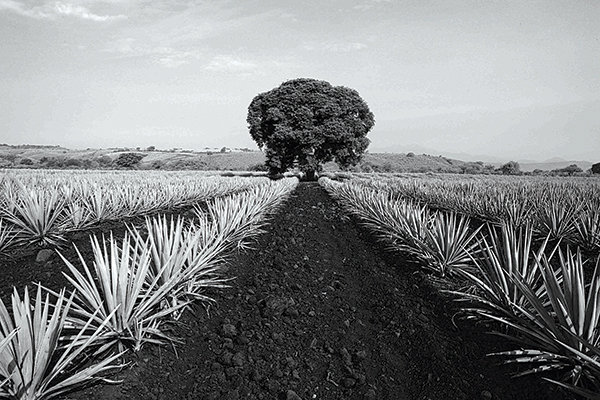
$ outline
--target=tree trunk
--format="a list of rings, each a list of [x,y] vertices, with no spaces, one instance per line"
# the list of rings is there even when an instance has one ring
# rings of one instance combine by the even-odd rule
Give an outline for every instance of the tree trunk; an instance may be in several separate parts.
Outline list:
[[[306,181],[315,181],[318,179],[318,175],[314,169],[309,169],[304,172],[304,175],[303,180]]]

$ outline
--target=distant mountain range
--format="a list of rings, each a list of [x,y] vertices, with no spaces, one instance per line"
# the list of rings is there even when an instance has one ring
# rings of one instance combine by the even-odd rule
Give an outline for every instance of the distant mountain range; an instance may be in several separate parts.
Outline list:
[[[590,169],[593,163],[588,161],[583,161],[571,160],[569,161],[558,158],[554,158],[541,162],[519,162],[520,168],[523,171],[532,171],[536,169],[545,170],[551,170],[560,169],[570,165],[575,164],[580,167],[584,171]]]
[[[497,163],[501,163],[509,161],[502,158],[487,155],[471,154],[462,152],[458,153],[454,152],[441,151],[431,148],[416,144],[398,144],[387,147],[377,146],[369,147],[369,152],[376,153],[398,153],[405,154],[411,152],[417,154],[424,154],[436,156],[440,155],[448,158],[465,161],[481,161],[492,164]]]
[[[442,151],[414,144],[400,144],[385,148],[380,147],[368,148],[371,153],[405,153],[412,152],[416,154],[426,154],[435,156],[439,155],[449,158],[469,162],[481,161],[499,167],[512,159],[490,156],[490,155],[449,152]],[[558,157],[554,157],[546,160],[518,159],[513,161],[518,161],[522,171],[532,171],[536,169],[545,170],[551,170],[563,168],[569,165],[576,164],[585,171],[590,168],[594,162],[583,160],[569,160]]]
[[[369,137],[373,142],[368,151],[373,152],[429,154],[467,161],[481,161],[495,165],[514,160],[528,168],[554,169],[574,163],[584,168],[591,163],[600,162],[600,151],[598,137],[600,137],[600,101],[593,101],[518,108],[495,111],[476,110],[461,112],[450,112],[424,116],[406,114],[401,118],[379,118]],[[527,164],[538,164],[533,167]]]

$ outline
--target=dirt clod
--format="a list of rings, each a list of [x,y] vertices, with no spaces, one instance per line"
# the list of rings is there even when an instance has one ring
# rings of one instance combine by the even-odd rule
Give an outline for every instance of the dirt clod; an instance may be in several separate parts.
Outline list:
[[[482,400],[491,400],[493,397],[491,393],[489,391],[485,390],[481,392],[481,396]]]
[[[224,324],[222,327],[222,332],[223,336],[230,338],[234,338],[238,333],[237,334],[237,329],[234,325],[230,324]]]
[[[345,366],[351,366],[352,364],[351,356],[346,348],[342,348],[340,351],[340,355],[343,362]]]
[[[352,378],[348,377],[346,378],[344,378],[342,383],[345,388],[351,388],[355,386],[356,384],[356,380]]]
[[[51,249],[42,249],[37,253],[35,261],[37,263],[44,263],[48,261],[55,255],[55,251]]]
[[[294,391],[293,390],[289,390],[286,392],[286,396],[285,399],[288,400],[302,400],[300,396]]]

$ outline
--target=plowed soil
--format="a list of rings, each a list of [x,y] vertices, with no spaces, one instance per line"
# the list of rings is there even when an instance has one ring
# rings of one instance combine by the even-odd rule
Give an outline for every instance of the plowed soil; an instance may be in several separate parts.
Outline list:
[[[201,306],[185,314],[171,333],[183,341],[174,347],[147,347],[131,359],[133,364],[117,375],[124,383],[96,385],[64,397],[71,399],[324,399],[445,399],[567,399],[559,390],[537,378],[509,379],[510,370],[497,365],[485,353],[510,349],[511,344],[456,318],[456,306],[431,285],[418,264],[404,255],[387,251],[377,244],[370,234],[345,214],[318,184],[301,183],[272,219],[265,231],[253,245],[254,250],[232,256],[224,273],[233,278],[229,289],[211,293],[217,302],[207,312]],[[58,268],[41,274],[40,279],[51,281]],[[8,291],[4,282],[1,288],[5,302]]]

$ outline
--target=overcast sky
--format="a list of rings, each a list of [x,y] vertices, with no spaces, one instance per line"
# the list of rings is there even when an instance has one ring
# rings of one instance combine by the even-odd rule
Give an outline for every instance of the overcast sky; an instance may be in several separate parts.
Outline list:
[[[510,158],[544,159],[554,157],[600,160],[600,0],[540,1],[365,0],[263,1],[104,0],[54,1],[0,0],[0,143],[58,144],[72,148],[130,146],[201,149],[206,146],[254,147],[245,122],[247,106],[256,94],[272,89],[287,79],[308,76],[357,89],[376,116],[376,125],[370,134],[372,151],[419,149]]]

